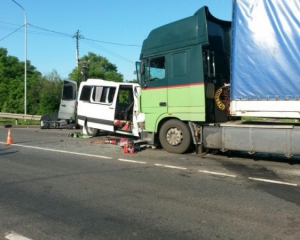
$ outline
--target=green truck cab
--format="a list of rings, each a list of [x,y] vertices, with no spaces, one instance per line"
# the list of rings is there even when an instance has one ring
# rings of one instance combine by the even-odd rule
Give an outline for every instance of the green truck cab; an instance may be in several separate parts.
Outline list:
[[[151,143],[159,141],[165,150],[175,153],[182,153],[188,150],[192,142],[196,143],[197,128],[195,123],[211,123],[228,121],[226,109],[221,110],[216,106],[215,95],[215,90],[230,82],[231,22],[219,20],[211,15],[207,7],[201,7],[193,16],[162,26],[151,31],[143,43],[140,60],[137,64],[138,81],[141,87],[141,92],[139,102],[139,111],[145,114],[145,120],[141,134],[141,138]]]

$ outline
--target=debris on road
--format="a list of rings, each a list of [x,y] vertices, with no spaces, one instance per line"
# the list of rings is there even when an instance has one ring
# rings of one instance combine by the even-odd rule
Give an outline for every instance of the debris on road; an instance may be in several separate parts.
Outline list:
[[[113,139],[103,138],[105,139],[100,139],[92,141],[91,140],[91,144],[112,144],[116,145],[118,140],[117,139]]]
[[[123,152],[126,154],[134,154],[136,152],[135,145],[132,139],[126,139],[126,141],[123,147]]]
[[[77,138],[81,137],[84,138],[91,138],[91,136],[86,135],[88,134],[84,134],[81,132],[70,132],[69,134],[68,132],[68,137],[72,137]]]
[[[121,148],[122,147],[127,143],[127,138],[121,138],[118,144]]]

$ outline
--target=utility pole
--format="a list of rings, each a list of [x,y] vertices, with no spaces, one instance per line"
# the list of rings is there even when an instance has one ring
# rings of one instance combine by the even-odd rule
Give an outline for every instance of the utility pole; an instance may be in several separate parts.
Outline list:
[[[76,39],[76,63],[78,74],[77,82],[79,83],[79,39],[83,37],[83,36],[79,34],[80,32],[78,29],[74,36]]]
[[[79,66],[79,30],[77,30],[76,35],[76,59],[77,69]]]
[[[81,67],[81,72],[80,72],[82,76],[81,81],[79,81],[79,75],[78,78],[78,84],[82,81],[86,81],[87,77],[88,69],[88,62],[84,61],[79,63],[79,39],[84,37],[78,33],[80,33],[80,32],[78,29],[74,37],[76,38],[76,61],[78,73],[79,73],[79,64]]]
[[[24,54],[24,59],[25,57],[24,64],[24,114],[27,115],[27,21],[26,12],[25,10],[19,3],[14,0],[11,0],[16,4],[23,10],[24,14],[24,20],[25,38],[24,49],[25,47]]]
[[[88,62],[85,61],[81,63],[81,68],[82,80],[80,81],[85,81],[87,80],[88,70],[89,66],[88,68],[88,64],[89,60]]]

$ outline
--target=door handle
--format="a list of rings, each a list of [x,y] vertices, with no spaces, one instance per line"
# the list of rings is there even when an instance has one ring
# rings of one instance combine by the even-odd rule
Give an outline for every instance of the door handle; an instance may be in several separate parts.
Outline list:
[[[60,106],[66,107],[66,105],[64,104]]]
[[[166,102],[161,102],[160,101],[159,106],[167,106]]]

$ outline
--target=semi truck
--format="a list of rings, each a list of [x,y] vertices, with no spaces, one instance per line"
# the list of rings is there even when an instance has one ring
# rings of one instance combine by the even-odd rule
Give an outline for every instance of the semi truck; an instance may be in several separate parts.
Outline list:
[[[300,4],[298,0],[279,1],[263,0],[233,0],[232,21],[225,21],[214,17],[206,6],[202,7],[192,16],[153,29],[143,43],[139,61],[135,64],[139,86],[136,96],[133,100],[134,104],[132,111],[131,128],[127,129],[127,133],[151,144],[159,143],[167,152],[182,154],[193,147],[197,153],[201,153],[206,149],[245,151],[249,153],[262,152],[267,153],[284,154],[288,157],[300,154],[300,125],[295,122],[300,116],[300,30],[299,26]],[[115,98],[106,105],[115,111],[111,116],[111,120],[88,117],[77,112],[82,127],[102,127],[110,124],[110,131],[114,132],[121,127],[115,125],[118,89]],[[265,118],[265,121],[248,121],[247,117]],[[91,87],[89,98],[82,99],[92,104],[92,95],[94,91]],[[279,119],[290,119],[289,123],[280,122]],[[82,105],[79,100],[78,107],[79,112]],[[95,122],[101,122],[102,126],[96,125]],[[83,90],[81,85],[79,96]]]

